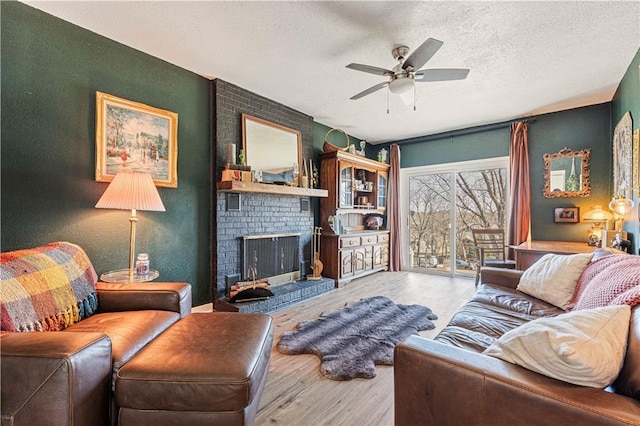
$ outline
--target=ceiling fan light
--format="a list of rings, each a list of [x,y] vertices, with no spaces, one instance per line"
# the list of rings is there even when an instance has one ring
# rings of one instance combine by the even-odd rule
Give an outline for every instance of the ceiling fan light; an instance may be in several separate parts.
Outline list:
[[[414,103],[414,97],[415,93],[413,91],[409,91],[404,93],[399,94],[400,99],[401,99],[405,106],[406,105],[413,105]]]
[[[389,84],[389,90],[394,94],[398,95],[409,92],[411,89],[413,91],[414,83],[413,79],[406,77],[399,77],[392,80]]]

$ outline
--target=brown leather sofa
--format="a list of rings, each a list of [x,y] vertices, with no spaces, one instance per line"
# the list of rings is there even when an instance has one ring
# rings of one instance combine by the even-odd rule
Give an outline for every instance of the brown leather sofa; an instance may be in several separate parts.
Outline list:
[[[413,335],[396,347],[394,369],[395,425],[560,425],[564,424],[597,425],[640,425],[640,307],[633,307],[627,351],[622,371],[612,386],[602,389],[583,387],[560,381],[481,353],[505,332],[534,319],[558,314],[565,311],[516,290],[522,271],[491,268],[482,268],[482,283],[473,297],[454,316],[450,322],[433,341]]]
[[[43,305],[42,293],[29,292],[31,304],[12,304],[11,274],[41,274],[36,280],[29,278],[24,280],[55,294],[57,283],[46,283],[42,277],[60,273],[60,266],[53,272],[29,268],[40,263],[16,263],[11,270],[10,261],[2,265],[2,322],[4,331],[0,334],[1,369],[1,425],[106,425],[173,424],[244,425],[253,423],[267,376],[273,333],[272,318],[262,314],[191,313],[191,286],[187,283],[130,283],[126,284],[96,283],[94,292],[97,296],[97,311],[64,328],[47,325],[51,331],[30,331],[10,328],[11,320],[20,320],[25,310],[36,310]],[[95,282],[95,271],[79,247],[63,243],[54,243],[74,251],[74,259],[80,259],[65,268],[78,269],[80,264],[86,266],[92,287]],[[63,257],[58,251],[55,256],[39,260],[41,264],[53,263]]]

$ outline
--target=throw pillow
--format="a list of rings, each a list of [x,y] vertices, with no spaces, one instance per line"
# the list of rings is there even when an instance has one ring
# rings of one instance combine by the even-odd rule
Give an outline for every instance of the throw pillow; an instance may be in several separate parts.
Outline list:
[[[576,294],[572,303],[574,310],[589,309],[602,306],[618,304],[627,304],[634,307],[640,300],[637,296],[640,289],[640,256],[628,255],[607,256],[594,262],[587,268],[576,289]]]
[[[553,254],[546,254],[523,273],[518,284],[517,290],[552,304],[562,309],[566,309],[570,302],[574,293],[578,280],[592,258],[592,253],[586,254],[563,255]]]
[[[608,386],[616,379],[623,364],[629,327],[631,309],[627,304],[566,313],[553,317],[541,318],[527,323],[508,332],[486,349],[484,353],[550,377],[577,385],[601,388]]]

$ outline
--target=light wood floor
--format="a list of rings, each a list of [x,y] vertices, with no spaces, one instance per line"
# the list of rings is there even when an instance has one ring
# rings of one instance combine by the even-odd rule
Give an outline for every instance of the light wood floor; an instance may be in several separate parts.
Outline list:
[[[283,333],[294,329],[298,322],[316,318],[323,312],[337,309],[366,297],[383,295],[400,304],[419,304],[430,307],[440,318],[435,321],[436,329],[420,332],[423,337],[432,338],[446,325],[451,317],[475,292],[474,280],[452,278],[409,272],[383,272],[358,279],[333,292],[300,303],[272,314],[275,327],[274,346],[271,353],[269,376],[262,396],[256,425],[286,425],[299,426],[340,425],[358,426],[393,425],[393,366],[376,366],[377,377],[370,379],[358,379],[342,382],[328,379],[319,374],[319,359],[313,355],[297,355],[293,356],[280,354],[275,348]]]

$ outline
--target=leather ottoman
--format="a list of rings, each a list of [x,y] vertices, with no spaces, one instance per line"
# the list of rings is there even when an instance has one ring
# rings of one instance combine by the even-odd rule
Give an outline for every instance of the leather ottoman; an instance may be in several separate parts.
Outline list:
[[[266,381],[273,338],[273,327],[271,317],[261,314],[229,313],[215,312],[190,314],[166,330],[119,370],[116,380],[115,395],[120,425],[152,424],[157,425],[252,425],[254,421],[262,391]]]

